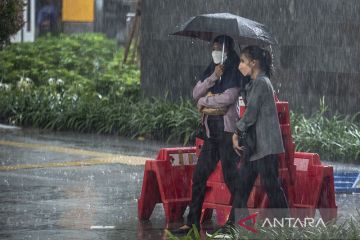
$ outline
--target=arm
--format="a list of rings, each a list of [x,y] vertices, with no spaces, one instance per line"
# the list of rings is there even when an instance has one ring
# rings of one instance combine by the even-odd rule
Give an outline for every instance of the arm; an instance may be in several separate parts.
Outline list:
[[[254,82],[253,91],[252,95],[251,96],[248,100],[247,107],[243,116],[236,124],[237,128],[241,131],[246,131],[248,127],[249,127],[255,124],[257,120],[258,114],[259,111],[262,105],[264,100],[264,96],[268,94],[269,89],[266,82],[261,80],[262,79],[259,79]]]
[[[215,74],[215,71],[214,73],[204,80],[203,82],[199,81],[198,82],[196,85],[193,90],[193,98],[194,98],[196,102],[202,97],[206,95],[208,91],[208,89],[215,85],[216,80],[218,79]]]
[[[230,88],[226,90],[221,94],[217,94],[219,95],[201,97],[198,101],[198,105],[207,107],[216,108],[226,107],[234,103],[238,97],[239,92],[239,88]]]

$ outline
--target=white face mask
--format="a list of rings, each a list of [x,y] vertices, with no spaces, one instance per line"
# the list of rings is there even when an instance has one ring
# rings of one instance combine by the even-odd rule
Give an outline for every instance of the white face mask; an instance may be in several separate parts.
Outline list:
[[[215,64],[217,64],[221,63],[222,57],[222,51],[218,51],[214,50],[213,52],[212,50],[212,57]],[[225,51],[224,53],[223,56],[223,61],[224,63],[227,58],[227,55]]]

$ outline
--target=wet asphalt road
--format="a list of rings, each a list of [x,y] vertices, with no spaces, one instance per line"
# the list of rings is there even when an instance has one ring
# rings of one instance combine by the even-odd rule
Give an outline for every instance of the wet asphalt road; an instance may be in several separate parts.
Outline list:
[[[165,239],[164,235],[165,221],[164,212],[161,205],[156,206],[150,221],[140,223],[137,218],[137,199],[140,195],[143,173],[143,164],[146,159],[154,158],[159,148],[170,146],[167,144],[154,142],[123,139],[116,137],[85,134],[59,133],[51,133],[29,130],[10,129],[0,124],[0,239]],[[336,196],[340,215],[347,217],[354,212],[354,208],[360,209],[360,195],[342,194]],[[340,169],[360,169],[359,166],[350,166],[340,165],[335,167]],[[179,226],[179,222],[169,227]],[[106,229],[97,229],[102,227]]]
[[[32,130],[17,130],[0,128],[0,157],[1,161],[0,172],[0,239],[162,239],[163,231],[165,225],[163,209],[160,205],[156,207],[151,222],[139,223],[137,219],[137,202],[141,189],[143,170],[143,163],[146,159],[155,157],[158,148],[166,145],[159,143],[147,142],[94,135],[86,135],[44,133]],[[119,156],[114,163],[105,160],[109,159],[109,154]],[[81,166],[81,162],[92,162],[87,166]],[[92,229],[101,226],[109,229]],[[86,150],[78,153],[78,149]]]

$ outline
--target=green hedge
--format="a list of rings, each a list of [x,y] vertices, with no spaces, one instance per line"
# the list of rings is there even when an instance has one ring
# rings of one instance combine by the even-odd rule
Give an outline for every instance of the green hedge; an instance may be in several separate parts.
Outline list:
[[[192,100],[182,100],[178,103],[173,103],[162,99],[141,99],[140,94],[140,70],[135,64],[122,65],[123,49],[118,49],[114,41],[110,40],[99,34],[83,34],[79,35],[40,38],[36,43],[16,44],[7,47],[4,51],[0,51],[0,121],[23,126],[29,126],[55,130],[68,130],[109,134],[114,134],[132,137],[140,137],[177,142],[187,144],[197,127],[200,116]],[[360,163],[360,132],[359,123],[353,119],[337,116],[325,117],[326,107],[322,103],[320,112],[309,118],[299,114],[291,113],[293,137],[298,151],[314,152],[319,153],[322,159],[337,160]]]
[[[165,100],[157,99],[150,99],[139,101],[135,101],[123,96],[119,97],[103,97],[97,93],[78,95],[66,93],[56,88],[42,87],[37,88],[30,88],[19,90],[5,91],[1,92],[0,112],[4,120],[16,125],[37,127],[54,130],[71,130],[81,132],[91,132],[109,134],[114,134],[132,137],[141,137],[187,143],[198,122],[198,114],[191,101],[182,100],[180,104],[171,103]]]
[[[58,37],[45,37],[38,39],[35,43],[13,44],[0,52],[1,94],[2,100],[0,104],[0,120],[23,126],[30,126],[54,130],[72,130],[82,132],[91,132],[113,134],[134,137],[139,136],[149,138],[187,143],[197,124],[198,114],[193,107],[191,101],[183,101],[179,104],[170,103],[165,100],[151,99],[140,101],[140,72],[138,66],[134,64],[121,64],[123,56],[123,49],[117,47],[114,41],[110,40],[99,34],[83,34],[79,35],[62,35]]]
[[[79,35],[61,35],[58,37],[46,37],[40,38],[34,43],[13,44],[0,51],[0,81],[4,84],[8,84],[12,87],[16,87],[20,80],[28,80],[36,87],[47,85],[52,80],[56,81],[60,79],[64,82],[64,87],[66,91],[76,92],[80,93],[87,92],[96,92],[102,95],[126,95],[129,97],[138,97],[139,93],[140,75],[140,71],[136,65],[120,65],[123,54],[122,49],[118,49],[114,40],[110,40],[99,34],[83,34]]]

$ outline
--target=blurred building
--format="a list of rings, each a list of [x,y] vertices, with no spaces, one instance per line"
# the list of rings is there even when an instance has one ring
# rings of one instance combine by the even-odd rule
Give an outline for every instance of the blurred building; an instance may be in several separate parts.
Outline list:
[[[94,21],[94,30],[97,32],[101,32],[105,33],[108,37],[115,38],[120,42],[125,42],[127,39],[128,31],[127,27],[128,23],[127,18],[132,16],[131,13],[135,11],[136,0],[95,0],[95,13],[96,17]]]
[[[100,32],[105,33],[108,37],[115,38],[120,42],[124,42],[127,40],[129,20],[131,20],[133,15],[130,13],[134,11],[136,0],[25,0],[24,18],[26,22],[22,30],[12,37],[12,42],[19,42],[34,41],[39,36],[49,32],[55,34],[62,32],[67,33],[96,32]]]

